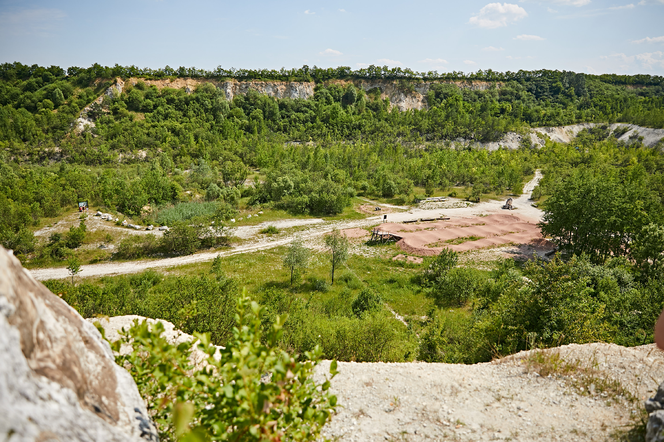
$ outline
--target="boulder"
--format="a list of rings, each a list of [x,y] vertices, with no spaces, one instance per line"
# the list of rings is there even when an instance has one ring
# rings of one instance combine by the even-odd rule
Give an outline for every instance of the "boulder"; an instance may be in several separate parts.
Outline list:
[[[645,401],[645,406],[646,410],[649,414],[649,417],[647,425],[646,442],[664,442],[664,381],[659,387],[655,396]]]
[[[10,441],[154,441],[158,441],[157,431],[149,418],[143,401],[133,380],[126,370],[116,364],[110,347],[93,325],[86,321],[72,308],[31,276],[11,253],[0,246],[0,355],[0,433]]]

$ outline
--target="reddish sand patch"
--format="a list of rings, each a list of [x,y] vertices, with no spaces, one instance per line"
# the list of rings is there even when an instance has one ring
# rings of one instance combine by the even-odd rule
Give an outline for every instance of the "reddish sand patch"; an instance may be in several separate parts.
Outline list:
[[[362,238],[370,235],[371,234],[367,231],[363,229],[357,228],[354,228],[350,229],[346,229],[341,231],[341,234],[346,236],[348,238]]]
[[[378,229],[382,231],[392,233],[403,238],[396,243],[408,253],[424,256],[431,256],[439,254],[442,249],[446,248],[459,252],[509,244],[529,244],[539,247],[549,247],[536,224],[511,214],[499,214],[483,217],[475,217],[444,221],[426,222],[413,224],[384,223]],[[471,240],[457,243],[460,238],[477,237],[481,239]]]

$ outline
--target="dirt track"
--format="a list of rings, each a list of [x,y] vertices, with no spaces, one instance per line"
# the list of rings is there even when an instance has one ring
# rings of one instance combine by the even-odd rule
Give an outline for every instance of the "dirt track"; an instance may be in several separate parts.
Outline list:
[[[275,238],[262,238],[226,251],[207,252],[184,256],[154,260],[84,265],[79,276],[84,277],[96,277],[140,272],[152,268],[165,268],[210,261],[217,256],[229,256],[242,253],[249,253],[286,245],[297,235],[293,234],[285,237]],[[413,219],[438,217],[444,215],[453,219],[466,218],[479,215],[502,214],[514,214],[523,220],[535,223],[541,220],[542,212],[528,201],[530,194],[541,178],[541,173],[537,171],[534,178],[524,186],[524,193],[513,201],[517,211],[509,212],[501,209],[503,201],[490,201],[472,205],[468,207],[452,208],[424,209],[415,208],[407,212],[391,213],[387,216],[389,222],[399,223]],[[287,227],[290,221],[294,225],[312,224],[312,228],[296,233],[305,241],[321,236],[335,229],[352,229],[379,225],[382,221],[382,216],[374,216],[360,220],[321,222],[323,220],[287,220],[267,223]],[[70,276],[66,268],[47,268],[45,269],[33,269],[29,272],[38,280],[63,279]],[[240,236],[247,238],[252,237],[253,230],[259,230],[255,225],[249,228],[237,228],[243,232]],[[128,233],[139,232],[127,229]],[[247,229],[246,236],[243,229]]]

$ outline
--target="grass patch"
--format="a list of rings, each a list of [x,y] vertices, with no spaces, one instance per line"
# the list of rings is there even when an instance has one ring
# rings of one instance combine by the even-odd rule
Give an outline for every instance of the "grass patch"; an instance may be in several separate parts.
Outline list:
[[[175,206],[159,210],[156,216],[156,223],[163,225],[168,225],[176,222],[189,220],[196,217],[208,217],[214,215],[217,209],[217,202],[183,202],[175,205]]]
[[[272,225],[270,225],[265,228],[259,231],[261,232],[258,233],[270,235],[277,234],[280,232],[279,229]]]
[[[633,393],[624,388],[620,382],[614,379],[607,378],[602,372],[597,369],[598,365],[597,361],[593,358],[589,361],[573,360],[566,360],[556,351],[535,351],[525,359],[526,369],[530,372],[536,372],[541,376],[563,376],[577,394],[588,396],[599,396],[613,402],[620,403],[624,401],[630,404],[636,404],[640,401]]]

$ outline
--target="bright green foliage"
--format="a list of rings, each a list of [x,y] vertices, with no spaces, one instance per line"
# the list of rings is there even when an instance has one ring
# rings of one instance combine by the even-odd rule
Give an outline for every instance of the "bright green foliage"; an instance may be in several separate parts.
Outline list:
[[[261,319],[264,310],[256,303],[244,297],[238,299],[236,321],[232,337],[223,349],[218,349],[210,344],[209,334],[194,334],[199,341],[197,348],[209,356],[207,361],[195,366],[187,358],[194,344],[187,342],[175,346],[168,343],[161,335],[163,327],[160,323],[150,327],[146,322],[136,323],[123,338],[124,342],[131,342],[133,350],[129,355],[117,357],[118,363],[129,369],[149,407],[149,412],[159,427],[161,440],[280,441],[284,440],[308,441],[317,439],[323,426],[329,419],[336,406],[336,397],[329,393],[329,379],[317,386],[312,379],[313,369],[320,361],[320,350],[316,348],[301,359],[276,348],[282,332],[282,322],[278,317],[262,342]],[[336,362],[332,361],[329,378],[336,376]],[[118,351],[121,342],[113,344]]]
[[[309,259],[309,251],[304,246],[300,238],[296,238],[291,242],[283,259],[283,264],[290,272],[290,284],[293,285],[294,280],[298,278],[306,270]]]
[[[66,267],[70,274],[72,278],[72,286],[74,281],[74,276],[76,276],[81,270],[81,266],[80,262],[76,257],[72,256],[67,261],[67,267]]]
[[[458,261],[458,253],[452,250],[445,248],[443,248],[439,254],[432,261],[427,261],[428,265],[426,265],[421,277],[422,279],[423,285],[431,285],[435,283],[438,278],[443,277],[446,273],[457,265]]]
[[[171,208],[167,208],[163,209],[158,212],[156,221],[160,224],[165,225],[171,225],[178,222],[188,221],[194,218],[200,217],[202,218],[214,216],[222,203],[208,202],[203,203],[193,202],[184,202],[178,204]],[[221,189],[217,188],[219,192],[215,194],[216,198],[214,199],[221,197]],[[217,185],[211,184],[210,186],[215,186]]]
[[[374,311],[380,309],[383,303],[381,297],[375,292],[368,288],[366,288],[361,291],[357,297],[353,302],[352,307],[353,312],[356,316],[361,317],[365,312],[369,312]]]
[[[546,201],[543,221],[540,225],[544,234],[553,237],[563,251],[578,255],[585,253],[596,262],[602,262],[612,256],[621,256],[627,254],[631,240],[650,222],[662,218],[662,206],[656,193],[650,188],[645,167],[638,165],[619,170],[610,167],[596,168],[580,168],[564,179],[553,189],[551,197]]]
[[[641,231],[631,245],[630,255],[635,259],[637,265],[646,276],[651,277],[661,276],[664,269],[664,226],[652,223],[643,227]]]
[[[72,249],[78,248],[83,242],[85,238],[86,230],[86,226],[84,221],[80,221],[79,227],[72,226],[67,234],[65,242],[65,246]]]
[[[331,284],[334,284],[334,279],[335,269],[344,263],[345,263],[348,258],[349,250],[349,240],[336,229],[333,232],[325,237],[325,244],[330,250],[330,255],[329,257],[331,265]]]

